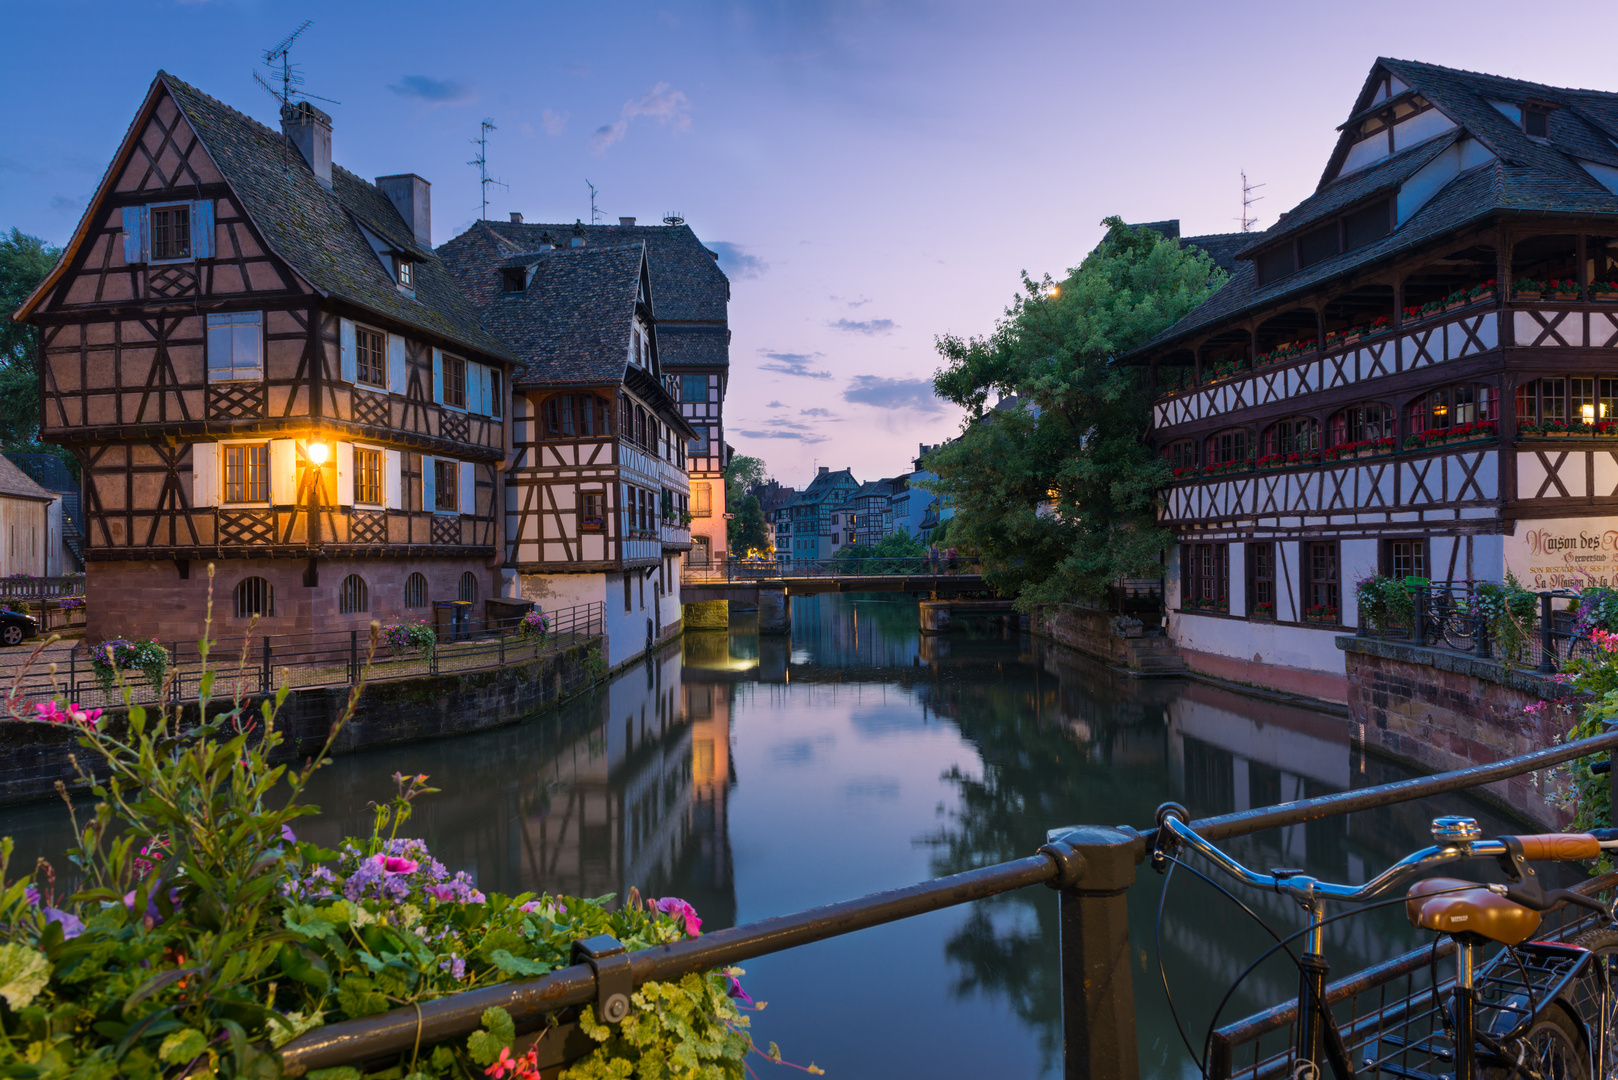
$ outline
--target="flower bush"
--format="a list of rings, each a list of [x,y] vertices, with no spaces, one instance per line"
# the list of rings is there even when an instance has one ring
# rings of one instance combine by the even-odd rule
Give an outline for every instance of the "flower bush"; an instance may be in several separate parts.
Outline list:
[[[1539,599],[1537,594],[1524,588],[1509,570],[1502,584],[1482,583],[1475,590],[1473,602],[1483,614],[1487,622],[1487,632],[1497,654],[1508,666],[1525,662],[1538,617]]]
[[[91,649],[91,663],[93,672],[104,689],[111,690],[125,671],[138,670],[144,675],[149,686],[155,692],[161,691],[171,659],[168,650],[154,639],[143,641],[111,639]]]
[[[519,635],[526,638],[542,641],[549,632],[549,618],[537,609],[525,613],[518,626]]]
[[[437,637],[435,630],[424,619],[414,621],[399,621],[389,624],[382,633],[382,641],[396,657],[413,652],[425,656],[436,643]]]
[[[1373,575],[1356,582],[1356,594],[1361,627],[1373,628],[1383,634],[1393,621],[1410,627],[1414,615],[1413,594],[1403,581],[1379,575]]]
[[[1273,619],[1275,616],[1275,606],[1273,601],[1263,601],[1255,604],[1251,613],[1252,617],[1258,618]]]
[[[81,596],[62,597],[58,602],[59,608],[64,611],[70,611],[79,609],[85,607],[85,598]]]

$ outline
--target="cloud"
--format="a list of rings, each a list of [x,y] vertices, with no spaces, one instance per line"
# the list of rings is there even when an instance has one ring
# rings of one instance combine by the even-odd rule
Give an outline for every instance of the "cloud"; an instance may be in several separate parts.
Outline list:
[[[731,279],[745,279],[761,277],[771,267],[758,256],[747,254],[741,246],[728,242],[711,242],[711,247],[719,256],[718,263]]]
[[[650,117],[675,131],[684,131],[690,128],[689,101],[683,92],[672,89],[667,82],[659,82],[639,99],[626,102],[622,108],[620,118],[612,124],[600,126],[590,139],[590,151],[598,154],[625,137],[630,121],[638,117]]]
[[[831,375],[830,371],[810,369],[809,363],[823,354],[817,353],[805,354],[782,352],[773,352],[761,349],[761,354],[774,362],[760,365],[760,370],[795,376],[819,379],[829,379]]]
[[[835,416],[831,410],[823,408],[815,407],[800,410],[800,415],[828,418]]]
[[[896,328],[896,324],[890,319],[878,319],[859,321],[844,318],[834,321],[828,321],[827,325],[834,329],[870,336],[880,335],[889,333]]]
[[[402,97],[413,98],[435,105],[462,104],[475,101],[477,97],[476,91],[467,83],[435,79],[421,75],[406,75],[398,83],[389,85],[389,89]]]
[[[52,210],[60,213],[67,212],[81,212],[88,200],[82,197],[74,198],[58,194],[51,198],[50,205]]]
[[[563,69],[577,76],[586,77],[591,74],[591,67],[587,62],[581,61],[576,61],[563,64]]]
[[[889,409],[911,409],[932,413],[941,411],[943,405],[934,395],[931,381],[926,379],[887,378],[878,376],[856,375],[843,392],[843,400]]]
[[[560,114],[546,107],[542,113],[542,125],[546,133],[551,136],[559,136],[564,132],[569,114],[564,113]]]
[[[739,430],[738,434],[744,437],[758,439],[780,439],[795,440],[810,444],[824,442],[826,437],[806,432],[783,430]]]
[[[766,404],[768,408],[784,408],[786,407],[781,401],[772,401]]]

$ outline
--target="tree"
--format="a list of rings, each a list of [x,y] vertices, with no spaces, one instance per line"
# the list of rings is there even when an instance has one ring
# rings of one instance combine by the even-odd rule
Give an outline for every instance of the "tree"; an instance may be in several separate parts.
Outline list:
[[[732,553],[744,555],[751,551],[764,551],[769,545],[761,503],[753,489],[765,482],[765,467],[762,459],[743,455],[734,455],[725,470],[726,508],[731,517],[727,523],[728,548]]]
[[[10,317],[50,272],[60,255],[60,250],[13,227],[8,236],[0,234],[0,443],[8,450],[39,448],[39,405],[38,334],[35,327],[12,321]]]
[[[925,485],[953,499],[955,511],[948,533],[950,544],[983,554],[989,583],[1016,597],[1019,609],[1096,594],[1119,578],[1152,572],[1172,536],[1154,523],[1155,492],[1170,478],[1167,466],[1152,456],[1145,441],[1150,413],[1145,369],[1119,364],[1116,359],[1183,317],[1221,285],[1224,276],[1201,251],[1110,216],[1104,240],[1062,281],[1022,279],[1023,289],[988,338],[942,337],[936,344],[946,364],[934,377],[935,392],[970,412],[961,436],[930,454],[927,465],[940,479]],[[986,411],[990,392],[1016,398]]]
[[[871,559],[889,561],[883,565],[891,572],[918,572],[926,563],[927,548],[920,540],[903,531],[896,531],[884,537],[874,545],[857,545],[842,547],[833,558],[833,564],[852,564]],[[893,560],[913,560],[913,567]]]

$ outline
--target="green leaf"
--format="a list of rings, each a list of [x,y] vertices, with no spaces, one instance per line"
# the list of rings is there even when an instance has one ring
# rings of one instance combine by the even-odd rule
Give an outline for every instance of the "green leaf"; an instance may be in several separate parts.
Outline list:
[[[520,976],[533,976],[542,975],[552,970],[552,966],[547,963],[515,957],[506,949],[495,949],[490,956],[490,961],[497,969],[506,974]]]
[[[309,986],[323,994],[329,990],[331,979],[329,967],[322,958],[309,949],[288,944],[281,947],[278,958],[281,969],[289,978]]]
[[[159,1059],[168,1064],[182,1064],[193,1060],[205,1051],[207,1044],[206,1036],[196,1029],[187,1027],[168,1035],[160,1046]]]
[[[283,916],[283,922],[288,930],[314,940],[324,938],[335,933],[337,928],[333,923],[317,915],[301,921],[294,918],[292,914],[288,913]]]
[[[0,945],[0,995],[14,1011],[30,1004],[47,984],[51,974],[51,966],[45,956],[37,950],[18,944]]]
[[[488,1066],[498,1058],[502,1049],[509,1045],[486,1031],[475,1031],[469,1038],[467,1045],[469,1054],[478,1065]]]
[[[501,1041],[503,1045],[509,1045],[514,1041],[516,1036],[514,1022],[508,1012],[503,1008],[497,1006],[486,1009],[481,1015],[482,1026]]]
[[[348,1066],[340,1066],[311,1071],[307,1074],[308,1080],[362,1080],[363,1076],[359,1069]]]
[[[339,1006],[351,1019],[389,1011],[390,1004],[385,995],[377,991],[372,980],[363,976],[351,974],[342,979],[337,995]]]

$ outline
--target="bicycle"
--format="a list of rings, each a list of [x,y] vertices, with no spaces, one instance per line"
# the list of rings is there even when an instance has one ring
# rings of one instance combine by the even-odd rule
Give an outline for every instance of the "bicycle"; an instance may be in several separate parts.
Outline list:
[[[1431,992],[1444,1030],[1414,1041],[1387,1034],[1376,1037],[1400,1053],[1426,1052],[1430,1060],[1453,1065],[1452,1080],[1585,1080],[1618,1078],[1618,930],[1612,906],[1568,889],[1544,890],[1531,863],[1593,859],[1618,847],[1618,830],[1483,838],[1475,819],[1443,816],[1432,823],[1434,845],[1409,854],[1359,887],[1325,882],[1294,868],[1276,868],[1265,874],[1247,868],[1192,830],[1185,807],[1167,802],[1158,808],[1153,867],[1160,872],[1188,847],[1243,884],[1293,897],[1307,913],[1307,927],[1276,944],[1264,957],[1303,937],[1292,1075],[1318,1078],[1328,1066],[1338,1080],[1356,1080],[1356,1070],[1326,997],[1328,964],[1323,954],[1325,924],[1344,915],[1325,917],[1326,900],[1361,904],[1377,900],[1422,872],[1465,859],[1493,859],[1512,884],[1488,885],[1442,876],[1415,882],[1402,897],[1410,924],[1450,937],[1456,945],[1456,972],[1449,1006],[1440,1001],[1436,967]],[[1542,913],[1566,903],[1592,909],[1604,923],[1566,943],[1529,940],[1540,927]],[[1441,1080],[1439,1075],[1370,1056],[1363,1061],[1368,1070],[1408,1080]],[[1506,946],[1479,969],[1479,950],[1490,943]]]

